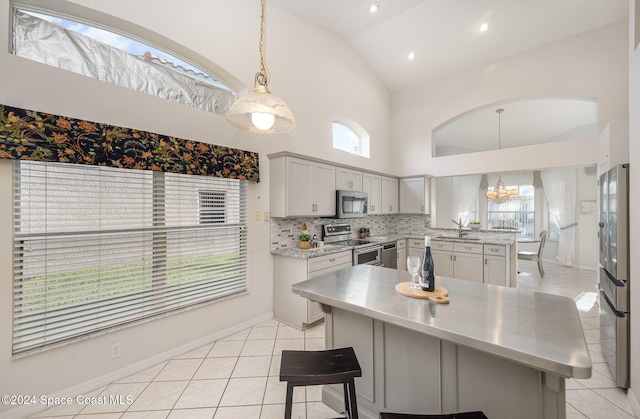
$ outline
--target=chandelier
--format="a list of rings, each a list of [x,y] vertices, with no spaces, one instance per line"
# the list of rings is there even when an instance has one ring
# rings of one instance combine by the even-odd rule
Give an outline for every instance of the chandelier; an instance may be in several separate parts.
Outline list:
[[[260,70],[256,73],[253,92],[238,99],[230,108],[226,118],[229,123],[237,128],[256,133],[283,133],[292,130],[296,125],[294,117],[288,106],[276,96],[271,94],[268,88],[268,75],[264,61],[264,15],[265,7],[264,0],[261,0],[260,33],[259,49],[260,61]]]
[[[499,204],[508,201],[512,197],[517,195],[517,189],[508,189],[505,187],[500,175],[498,173],[498,180],[493,190],[492,191],[489,187],[486,192],[486,197],[492,201]],[[501,147],[501,113],[505,110],[500,108],[495,111],[498,113],[498,138],[499,142],[498,147],[499,151]]]

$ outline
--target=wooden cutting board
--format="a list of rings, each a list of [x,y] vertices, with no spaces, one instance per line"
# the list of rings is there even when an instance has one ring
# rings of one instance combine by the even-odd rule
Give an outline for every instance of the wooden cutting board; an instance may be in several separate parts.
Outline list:
[[[440,286],[436,286],[433,292],[424,291],[421,289],[414,289],[416,290],[410,288],[410,282],[403,282],[396,284],[395,289],[398,293],[409,297],[423,299],[427,299],[436,303],[441,304],[448,304],[450,301],[448,297],[448,290]]]

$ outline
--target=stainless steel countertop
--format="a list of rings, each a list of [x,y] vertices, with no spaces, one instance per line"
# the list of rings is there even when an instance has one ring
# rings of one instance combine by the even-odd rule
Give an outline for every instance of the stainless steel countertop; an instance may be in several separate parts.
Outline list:
[[[410,280],[408,272],[368,265],[359,265],[293,285],[293,292],[314,301],[367,316],[385,322],[412,329],[435,337],[482,351],[540,370],[564,377],[587,378],[591,376],[592,365],[575,303],[571,298],[499,286],[488,285],[437,276],[436,284],[445,287],[449,292],[450,304],[444,305],[404,296],[394,291],[396,283]]]

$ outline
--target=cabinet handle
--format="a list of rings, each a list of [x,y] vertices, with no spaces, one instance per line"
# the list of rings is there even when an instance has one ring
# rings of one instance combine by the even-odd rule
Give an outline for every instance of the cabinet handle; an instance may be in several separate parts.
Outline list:
[[[457,261],[457,258],[454,254],[453,259],[455,261]]]
[[[488,264],[487,259],[486,257],[484,261],[485,263],[486,266]]]
[[[334,262],[337,260],[334,258],[329,259],[330,262]]]

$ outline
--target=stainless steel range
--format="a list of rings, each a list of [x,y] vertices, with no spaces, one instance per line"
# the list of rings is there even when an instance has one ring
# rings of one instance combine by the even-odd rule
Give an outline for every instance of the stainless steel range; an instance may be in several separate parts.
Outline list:
[[[382,258],[383,244],[360,239],[351,239],[352,228],[350,224],[323,224],[322,235],[323,239],[326,244],[335,244],[349,246],[353,246],[353,265],[365,264],[378,265],[382,265]]]

